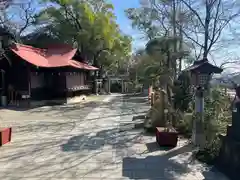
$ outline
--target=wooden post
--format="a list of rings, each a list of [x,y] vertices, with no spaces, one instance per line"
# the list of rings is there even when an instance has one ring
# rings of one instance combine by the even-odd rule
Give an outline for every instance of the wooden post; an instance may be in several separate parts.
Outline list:
[[[8,102],[7,104],[7,93],[5,81],[5,71],[1,69],[2,79],[2,87],[1,102],[2,107],[3,106],[7,106]]]
[[[151,101],[151,106],[155,105],[154,104],[155,97],[153,96],[155,96],[154,92],[151,92],[151,96],[150,103]]]
[[[31,100],[31,72],[29,66],[27,67],[28,71],[27,69],[28,75],[28,94],[27,101],[27,105],[30,106],[31,102],[30,104]]]
[[[148,96],[149,102],[151,100],[152,88],[152,87],[151,85],[148,89]]]
[[[122,81],[122,93],[124,93],[124,89],[123,78]]]

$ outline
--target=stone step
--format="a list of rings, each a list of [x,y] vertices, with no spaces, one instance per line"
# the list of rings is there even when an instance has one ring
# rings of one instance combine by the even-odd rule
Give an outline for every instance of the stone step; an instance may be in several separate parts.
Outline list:
[[[146,115],[144,114],[140,114],[142,115],[137,115],[132,117],[132,121],[135,121],[141,119],[145,119]]]
[[[135,122],[121,123],[119,127],[120,131],[128,130],[135,129],[143,128],[144,126],[144,122],[140,121],[139,122]]]

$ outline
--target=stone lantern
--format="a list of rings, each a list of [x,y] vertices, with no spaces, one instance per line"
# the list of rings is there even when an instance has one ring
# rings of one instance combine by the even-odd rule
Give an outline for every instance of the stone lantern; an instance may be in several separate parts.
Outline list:
[[[204,118],[204,94],[205,90],[208,90],[208,86],[213,74],[216,73],[220,73],[224,70],[220,68],[216,66],[215,66],[208,62],[207,58],[202,59],[204,60],[195,61],[191,66],[184,70],[189,72],[190,74],[191,79],[191,83],[195,88],[195,108],[196,118],[193,124],[192,141],[194,145],[201,147],[203,148],[205,139],[204,134],[203,120]]]
[[[224,70],[220,68],[216,66],[215,66],[208,62],[208,61],[205,57],[205,59],[197,61],[194,62],[192,66],[191,66],[184,70],[187,71],[191,72],[190,73],[192,85],[193,85],[198,88],[199,87],[207,87],[211,78],[213,74],[217,74],[222,72]]]

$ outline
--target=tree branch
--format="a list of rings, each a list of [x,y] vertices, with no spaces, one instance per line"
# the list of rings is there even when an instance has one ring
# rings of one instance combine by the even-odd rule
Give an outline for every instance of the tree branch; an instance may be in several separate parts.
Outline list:
[[[102,52],[107,51],[110,53],[110,49],[108,48],[103,48],[99,50],[98,50],[94,56],[94,64],[96,67],[97,63],[97,59]]]
[[[69,8],[66,6],[68,5],[62,4],[61,5],[64,9],[67,16],[68,14],[71,18],[72,19],[68,19],[68,17],[66,16],[66,18],[71,21],[71,20],[75,21],[75,28],[78,30],[82,30],[83,29],[78,19],[78,17],[77,19],[70,10],[69,12]]]
[[[200,16],[196,10],[194,9],[193,8],[193,7],[184,0],[180,0],[184,3],[184,5],[188,7],[190,11],[191,10],[194,14],[194,16],[195,14],[197,18],[202,26],[203,28],[205,26]]]
[[[186,33],[183,29],[182,32],[184,35],[185,36],[190,40],[192,41],[200,47],[203,48],[203,45],[201,44],[196,40],[190,36],[189,37],[188,33]]]
[[[240,62],[239,60],[234,60],[236,61],[229,61],[223,62],[220,66],[220,68],[223,68],[225,65],[230,64],[239,64]]]
[[[21,5],[21,8],[24,12],[24,16],[25,17],[21,18],[24,22],[25,21],[24,25],[22,26],[18,32],[18,34],[19,38],[26,29],[28,27],[33,23],[33,17],[32,13],[35,11],[31,8],[31,2],[28,3],[26,8],[24,8],[24,5]],[[32,22],[31,20],[32,18]]]

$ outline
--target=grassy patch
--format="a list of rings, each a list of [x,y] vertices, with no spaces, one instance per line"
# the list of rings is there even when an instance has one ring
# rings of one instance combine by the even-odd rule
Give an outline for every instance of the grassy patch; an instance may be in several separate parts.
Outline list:
[[[182,135],[187,138],[190,138],[192,133],[192,115],[194,114],[190,113],[186,113],[183,118],[183,119],[180,120],[176,122],[176,128],[178,132]]]

